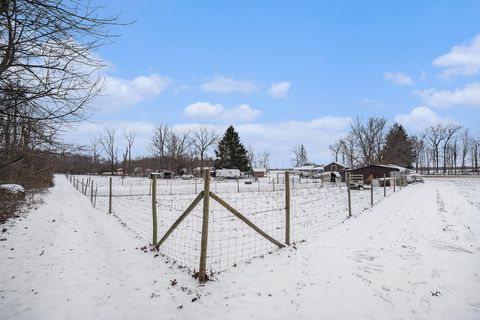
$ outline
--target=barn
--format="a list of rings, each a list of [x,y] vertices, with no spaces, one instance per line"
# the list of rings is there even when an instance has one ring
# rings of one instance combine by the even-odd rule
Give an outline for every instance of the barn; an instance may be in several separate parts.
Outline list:
[[[392,166],[388,165],[376,164],[372,164],[370,165],[354,169],[347,170],[344,172],[349,172],[352,174],[358,175],[362,175],[365,183],[366,182],[368,181],[370,175],[373,175],[373,178],[383,178],[385,174],[386,177],[390,177],[392,172],[399,172],[400,170],[399,168]]]
[[[338,172],[344,171],[350,168],[346,166],[337,162],[332,162],[324,166],[324,171],[327,172],[327,171]]]

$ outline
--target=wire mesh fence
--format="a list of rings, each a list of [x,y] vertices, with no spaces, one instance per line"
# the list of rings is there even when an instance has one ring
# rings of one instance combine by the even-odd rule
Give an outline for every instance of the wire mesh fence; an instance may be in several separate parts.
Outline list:
[[[313,238],[322,232],[346,220],[349,216],[349,191],[351,210],[355,215],[378,203],[406,184],[406,179],[400,176],[395,178],[395,184],[384,188],[385,180],[379,179],[356,190],[351,190],[346,183],[335,183],[320,181],[302,182],[297,178],[288,178],[289,184],[285,183],[285,174],[277,179],[266,179],[257,185],[255,190],[239,191],[239,181],[211,181],[210,190],[221,200],[240,214],[259,230],[281,244],[288,243],[287,236],[293,243]],[[93,205],[101,212],[111,212],[128,228],[154,246],[159,244],[151,238],[155,227],[153,217],[155,212],[157,221],[156,232],[160,238],[167,235],[166,240],[157,248],[161,254],[183,268],[187,268],[195,274],[199,271],[202,247],[202,227],[205,215],[202,205],[196,205],[179,224],[179,219],[196,198],[202,195],[204,188],[203,181],[155,181],[157,187],[152,189],[152,180],[136,178],[102,177],[72,177],[68,177],[76,188],[91,199]],[[226,208],[222,203],[210,199],[208,214],[208,240],[206,244],[205,268],[211,276],[236,265],[278,250],[279,245],[269,240]],[[152,190],[157,189],[152,202]],[[289,191],[289,198],[286,197],[286,187]],[[290,219],[286,218],[287,206]],[[167,234],[173,225],[173,232]]]

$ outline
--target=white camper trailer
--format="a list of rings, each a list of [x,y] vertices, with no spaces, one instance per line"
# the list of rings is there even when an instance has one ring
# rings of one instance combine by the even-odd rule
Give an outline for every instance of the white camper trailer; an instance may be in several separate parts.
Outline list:
[[[239,178],[241,177],[241,173],[239,169],[219,169],[215,171],[215,176],[218,178],[225,178],[230,179]]]

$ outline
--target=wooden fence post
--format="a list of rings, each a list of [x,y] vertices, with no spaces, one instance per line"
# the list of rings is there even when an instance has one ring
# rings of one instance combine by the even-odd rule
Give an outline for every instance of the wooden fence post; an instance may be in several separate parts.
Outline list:
[[[237,181],[237,192],[240,193],[240,186],[238,178]]]
[[[384,174],[384,178],[383,182],[384,186],[383,184],[384,190],[384,197],[386,197],[386,174]]]
[[[156,196],[157,192],[156,191],[157,183],[157,179],[156,175],[153,175],[152,178],[152,225],[153,229],[152,238],[152,244],[155,246],[157,243],[157,203]]]
[[[206,169],[204,175],[204,183],[203,206],[203,218],[202,225],[201,248],[200,258],[199,273],[199,280],[201,283],[206,282],[207,278],[206,269],[206,259],[207,255],[208,235],[209,205],[210,191],[210,169]]]
[[[195,178],[195,194],[197,194],[198,193],[197,188],[197,178]]]
[[[285,243],[290,246],[290,181],[290,177],[289,172],[285,172],[285,205],[286,203],[285,210],[286,215],[285,218]]]
[[[373,175],[370,175],[370,183],[371,199],[371,206],[373,207],[374,202],[373,193],[373,184],[374,178],[373,180]]]
[[[112,212],[112,177],[110,177],[109,180],[109,209],[108,213],[111,214]]]
[[[346,173],[346,177],[348,200],[348,217],[349,219],[352,215],[351,200],[350,182],[351,184],[351,173],[349,172]]]
[[[393,172],[393,192],[397,191],[396,190],[396,172]]]

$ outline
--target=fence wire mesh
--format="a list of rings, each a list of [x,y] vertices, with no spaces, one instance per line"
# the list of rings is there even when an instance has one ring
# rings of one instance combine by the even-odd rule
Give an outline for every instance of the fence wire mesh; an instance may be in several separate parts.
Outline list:
[[[348,215],[347,187],[345,183],[334,183],[294,178],[290,182],[290,238],[292,243],[310,239],[346,220]],[[276,245],[266,239],[210,197],[207,258],[207,270],[214,274],[244,262],[249,263],[253,258],[261,257],[278,249]],[[285,176],[271,177],[240,187],[240,181],[212,181],[210,189],[259,228],[281,243],[285,243],[286,224],[285,211]],[[112,213],[128,228],[147,242],[152,242],[152,188],[150,179],[112,177]],[[201,247],[203,213],[201,202],[177,227],[159,249],[160,253],[181,267],[187,268],[193,272],[198,271]],[[203,180],[159,180],[157,184],[156,206],[157,212],[157,232],[159,241],[167,231],[203,189]],[[81,192],[92,198],[92,203],[100,212],[108,212],[110,197],[110,177],[71,177],[72,184]],[[351,190],[352,213],[357,214],[371,207],[372,191],[368,188],[357,190]],[[376,179],[373,184],[373,201],[374,205],[393,193],[392,185],[384,189]],[[397,185],[396,190],[401,191]]]

